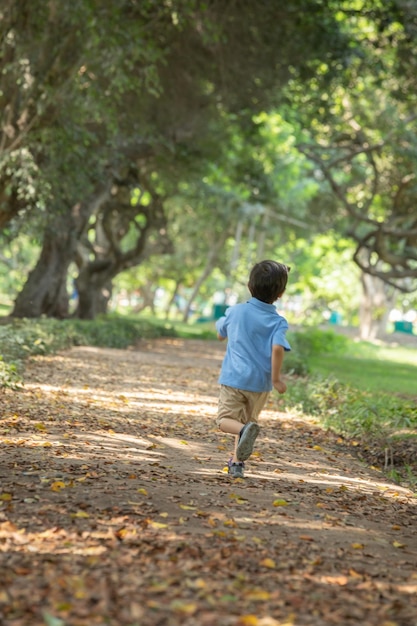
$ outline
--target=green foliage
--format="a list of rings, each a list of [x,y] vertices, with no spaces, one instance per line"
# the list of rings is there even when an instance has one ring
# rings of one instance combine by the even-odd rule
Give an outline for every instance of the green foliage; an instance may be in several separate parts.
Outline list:
[[[21,386],[22,380],[17,368],[16,364],[9,364],[4,362],[2,357],[0,355],[0,391],[5,388],[16,390]]]
[[[325,427],[351,440],[359,441],[363,449],[373,449],[373,455],[386,469],[390,466],[404,467],[410,458],[415,458],[415,443],[417,439],[417,408],[415,402],[415,387],[416,367],[410,364],[414,355],[404,349],[395,349],[368,344],[364,342],[356,343],[331,331],[307,330],[288,337],[293,350],[298,352],[306,366],[307,374],[300,377],[292,377],[287,387],[287,394],[276,399],[278,407],[313,417]],[[349,384],[351,369],[355,372],[354,384]],[[401,473],[409,483],[410,478],[404,475],[405,470],[401,469]],[[403,389],[408,389],[408,394],[400,393]],[[318,363],[322,364],[321,368],[316,367]],[[397,370],[401,374],[396,378]]]
[[[307,379],[296,381],[292,384],[287,399],[288,404],[296,406],[306,414],[319,417],[323,424],[342,434],[356,437],[366,435],[379,436],[387,430],[394,431],[403,428],[410,428],[417,427],[417,409],[411,400],[385,394],[378,395],[359,390],[346,384],[342,383],[333,377],[323,378],[319,376],[312,376]]]
[[[26,281],[28,272],[33,266],[39,254],[39,246],[35,240],[23,232],[20,232],[18,237],[14,238],[14,229],[8,229],[0,234],[0,247],[2,251],[0,255],[0,315],[7,315],[10,311],[14,300]]]
[[[304,414],[317,417],[324,426],[338,433],[351,438],[359,438],[367,442],[377,442],[383,447],[391,444],[394,439],[398,439],[401,432],[409,430],[417,433],[417,408],[412,400],[386,394],[372,394],[341,383],[333,377],[325,378],[313,376],[308,378],[292,382],[288,387],[287,397],[279,401],[281,405],[297,409]]]
[[[25,359],[30,356],[50,354],[75,345],[87,345],[122,349],[134,344],[142,338],[154,338],[162,336],[176,336],[177,334],[173,327],[162,322],[144,320],[137,318],[127,318],[108,316],[93,321],[67,320],[60,321],[48,318],[36,320],[18,319],[5,326],[0,326],[0,387],[16,388],[20,381]]]
[[[299,333],[289,335],[288,339],[291,346],[291,351],[285,353],[282,370],[286,375],[305,376],[309,373],[309,368],[307,360],[307,351],[303,349],[302,340],[300,340]]]
[[[290,279],[284,299],[294,296],[302,296],[302,313],[303,324],[314,325],[324,322],[326,313],[336,311],[342,314],[343,320],[352,323],[357,315],[361,295],[360,274],[359,270],[352,259],[355,248],[352,242],[343,237],[335,230],[329,230],[324,234],[315,235],[310,232],[309,238],[290,238],[279,248],[279,253],[289,260],[292,267]],[[316,218],[318,223],[327,227],[324,215],[320,214]],[[310,207],[310,220],[313,216],[314,210]]]
[[[134,318],[111,316],[102,316],[93,321],[83,320],[68,320],[63,323],[67,329],[74,345],[87,345],[122,349],[133,345],[142,338],[155,338],[165,336],[176,336],[177,333],[171,325],[156,321],[149,321],[138,318]]]
[[[5,361],[16,363],[20,365],[25,358],[31,355],[44,355],[71,346],[71,339],[68,333],[62,332],[61,321],[41,319],[36,321],[32,320],[17,319],[10,324],[0,327],[0,350]]]
[[[375,345],[367,342],[358,342],[332,330],[309,329],[303,331],[288,333],[288,337],[294,354],[305,363],[305,371],[294,371],[301,376],[310,373],[326,378],[333,376],[342,382],[356,388],[373,393],[387,393],[400,394],[412,397],[415,392],[415,382],[417,374],[417,367],[415,361],[415,350],[404,347]]]
[[[306,361],[313,355],[324,354],[338,354],[345,353],[349,348],[350,342],[348,338],[331,330],[321,330],[312,328],[293,333],[289,333],[289,339],[292,349]]]

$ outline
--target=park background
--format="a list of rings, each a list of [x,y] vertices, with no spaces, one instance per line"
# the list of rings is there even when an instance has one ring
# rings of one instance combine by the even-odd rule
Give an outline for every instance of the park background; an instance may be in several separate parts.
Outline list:
[[[152,333],[214,337],[214,321],[229,305],[248,297],[246,282],[251,265],[262,258],[272,258],[291,265],[290,281],[278,309],[289,320],[293,352],[286,362],[287,375],[295,377],[287,402],[319,417],[343,434],[369,436],[386,457],[382,465],[395,473],[394,456],[411,477],[415,436],[417,267],[417,149],[416,116],[417,8],[408,0],[351,0],[322,2],[318,0],[205,2],[187,0],[99,2],[80,0],[68,4],[6,0],[1,9],[0,243],[1,385],[8,389],[20,384],[25,357],[83,342],[122,347]],[[335,417],[334,394],[342,407]]]
[[[0,623],[9,626],[416,626],[417,349],[417,4],[411,0],[1,0],[0,11]],[[291,350],[283,361],[287,393],[271,393],[255,450],[241,480],[227,476],[229,439],[215,425],[219,372],[225,345],[216,340],[214,321],[230,304],[247,299],[247,275],[254,262],[267,257],[291,266],[290,283],[277,309],[288,318]]]

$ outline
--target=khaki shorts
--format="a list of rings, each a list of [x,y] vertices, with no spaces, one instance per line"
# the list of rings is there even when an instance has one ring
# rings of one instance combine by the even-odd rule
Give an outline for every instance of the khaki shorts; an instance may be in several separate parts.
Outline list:
[[[221,419],[229,418],[245,424],[249,422],[257,422],[258,417],[266,402],[270,392],[255,392],[237,389],[229,386],[221,385],[220,390],[218,406],[218,413],[216,422],[219,427]]]

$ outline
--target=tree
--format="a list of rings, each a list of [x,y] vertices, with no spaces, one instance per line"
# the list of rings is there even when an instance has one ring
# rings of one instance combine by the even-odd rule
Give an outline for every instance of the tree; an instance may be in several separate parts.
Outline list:
[[[108,302],[112,292],[112,280],[119,273],[142,262],[148,258],[169,252],[172,248],[172,244],[167,234],[167,224],[162,199],[143,176],[138,181],[138,171],[131,168],[124,178],[119,178],[112,187],[111,194],[96,213],[94,225],[87,230],[79,243],[77,261],[79,272],[76,282],[78,297],[78,316],[82,319],[93,319],[97,314],[106,312]],[[138,192],[138,198],[132,203],[132,187]],[[91,231],[94,239],[88,238]]]
[[[8,29],[16,62],[7,68],[15,83],[19,84],[20,58],[27,58],[27,84],[38,84],[31,96],[35,108],[37,97],[48,102],[41,119],[33,114],[24,134],[34,163],[49,174],[45,183],[49,198],[46,219],[48,223],[43,252],[16,304],[14,315],[66,315],[65,288],[67,267],[75,254],[76,242],[90,228],[93,215],[87,207],[106,207],[99,200],[115,179],[108,169],[124,170],[130,163],[124,145],[150,145],[153,155],[163,148],[172,157],[165,165],[169,169],[185,149],[197,159],[207,150],[204,129],[223,111],[240,112],[242,121],[276,98],[280,87],[291,75],[290,66],[305,64],[306,59],[322,54],[337,56],[346,40],[339,34],[333,13],[320,3],[299,1],[288,8],[264,1],[255,6],[242,0],[224,8],[224,3],[215,1],[199,6],[192,2],[132,3],[128,2],[97,4],[80,0],[67,12],[52,3],[43,8],[42,19],[31,13],[32,6],[22,0],[18,6],[28,21],[15,21],[11,3]],[[44,24],[54,25],[54,40],[46,39],[54,57],[49,59],[46,46],[40,55],[35,44],[24,49],[28,23],[35,24],[37,39],[42,41]],[[84,161],[84,168],[69,168],[54,140],[55,135],[64,139],[66,156],[71,150]],[[37,59],[45,57],[54,70],[38,83]],[[38,283],[41,276],[48,277],[49,288],[41,295]],[[80,46],[64,34],[73,31],[80,37]],[[61,173],[65,174],[66,195],[61,193]],[[72,215],[82,206],[82,219],[74,221]],[[50,153],[61,154],[56,169]],[[332,51],[336,40],[338,44],[336,55]],[[83,280],[97,273],[83,274]],[[275,24],[274,34],[270,29],[271,22]],[[23,207],[17,206],[13,216]],[[154,170],[160,178],[162,171]]]
[[[415,43],[417,12],[406,13],[404,2],[387,3],[375,2],[370,10],[357,11],[353,3],[344,1],[340,13],[341,28],[347,28],[355,36],[359,53],[350,60],[348,69],[340,79],[331,74],[331,90],[322,91],[316,84],[330,74],[328,67],[323,64],[317,77],[301,95],[300,85],[293,85],[303,105],[304,124],[309,127],[309,139],[299,143],[300,150],[309,157],[324,177],[338,202],[339,215],[343,216],[344,228],[357,244],[354,260],[363,271],[377,277],[401,291],[415,291],[417,284],[417,222],[413,201],[416,189],[415,172],[417,154],[415,102],[411,80],[410,69],[415,61]],[[410,55],[408,62],[404,57],[406,50]]]
[[[353,259],[363,271],[377,277],[404,293],[417,289],[417,219],[414,206],[414,199],[417,188],[414,171],[417,164],[417,145],[414,138],[417,125],[414,120],[398,119],[395,130],[373,141],[371,135],[381,134],[381,129],[365,129],[355,115],[349,116],[347,123],[352,127],[350,134],[328,145],[318,144],[299,147],[318,166],[339,202],[340,207],[348,221],[347,232],[357,244]],[[384,132],[385,123],[392,119],[393,107],[381,112],[378,120]],[[377,104],[372,101],[374,112]]]

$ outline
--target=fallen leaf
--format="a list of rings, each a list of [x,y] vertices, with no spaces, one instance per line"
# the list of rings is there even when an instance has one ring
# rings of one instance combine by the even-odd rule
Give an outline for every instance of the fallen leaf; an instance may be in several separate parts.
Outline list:
[[[237,623],[237,626],[257,626],[259,625],[259,621],[257,617],[256,616],[252,614],[247,614],[249,615],[244,615],[240,617]]]
[[[233,519],[229,519],[224,521],[224,526],[236,528],[238,526],[235,520]]]
[[[43,615],[43,616],[46,626],[65,626],[65,622],[61,619],[54,616],[45,611],[44,610]]]
[[[168,526],[168,524],[152,521],[151,521],[149,525],[153,528],[156,529],[160,529],[167,528]]]
[[[245,598],[251,601],[266,601],[270,600],[271,596],[271,594],[267,591],[260,589],[253,589],[245,593]]]
[[[66,486],[66,484],[62,481],[56,481],[52,483],[50,487],[52,491],[58,492],[65,488]]]
[[[170,607],[171,610],[181,613],[185,615],[193,615],[197,610],[197,604],[193,603],[189,603],[179,600],[175,600],[171,602]]]
[[[75,513],[71,514],[71,517],[74,518],[78,518],[80,519],[85,518],[89,518],[90,516],[89,514],[84,511],[80,510],[79,510]]]

